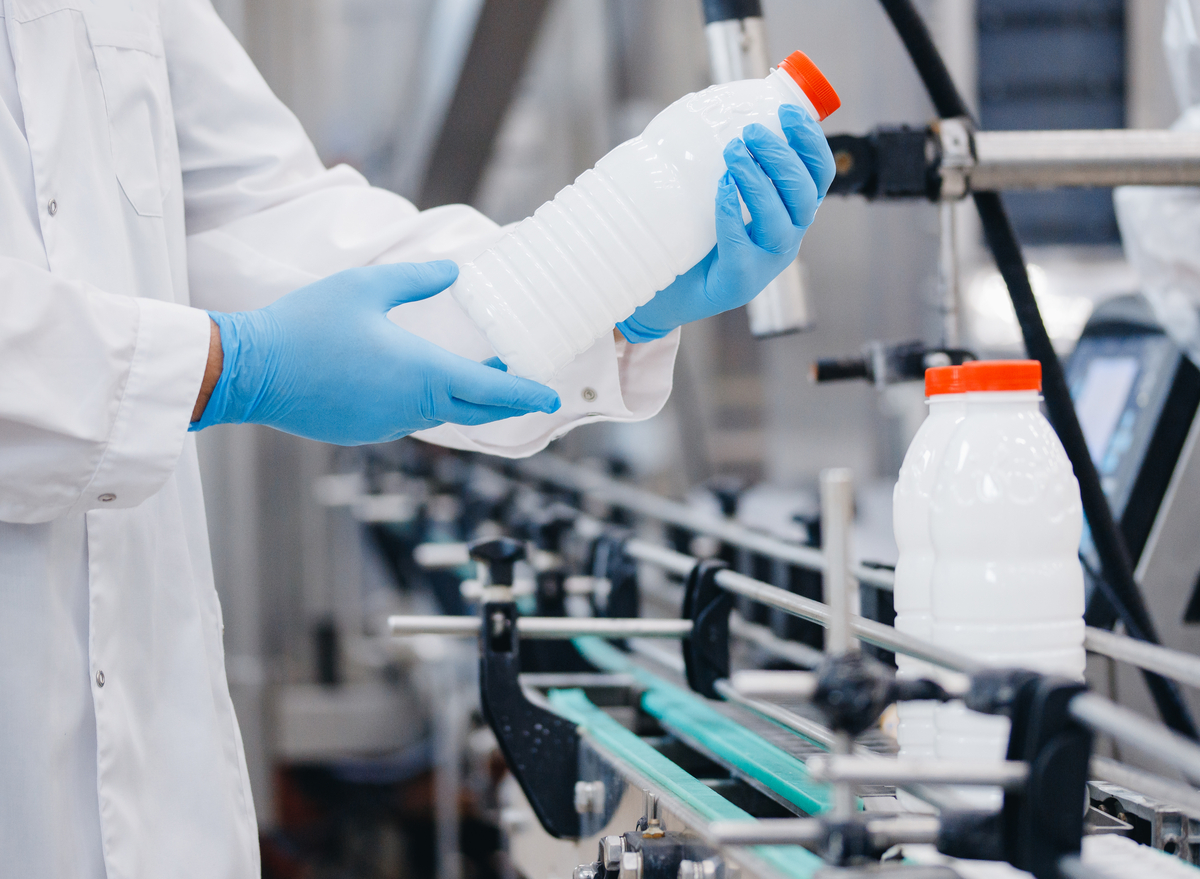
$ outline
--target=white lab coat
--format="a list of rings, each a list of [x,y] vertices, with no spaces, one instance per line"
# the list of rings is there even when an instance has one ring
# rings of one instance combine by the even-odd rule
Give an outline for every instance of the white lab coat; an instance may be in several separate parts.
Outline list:
[[[377,262],[470,257],[496,237],[498,227],[468,207],[447,207],[421,213],[396,195],[370,188],[351,168],[324,169],[295,119],[272,95],[206,0],[2,0],[4,35],[0,40],[0,875],[36,879],[221,879],[259,875],[256,830],[239,733],[225,683],[220,612],[213,582],[194,444],[186,430],[208,350],[209,324],[203,308],[250,309],[341,268]],[[657,412],[669,392],[676,339],[622,348],[606,337],[558,377],[563,410],[478,428],[441,427],[425,434],[433,442],[503,454],[528,454],[588,418],[638,419]],[[481,359],[492,353],[448,295],[394,311],[397,322],[459,353]]]

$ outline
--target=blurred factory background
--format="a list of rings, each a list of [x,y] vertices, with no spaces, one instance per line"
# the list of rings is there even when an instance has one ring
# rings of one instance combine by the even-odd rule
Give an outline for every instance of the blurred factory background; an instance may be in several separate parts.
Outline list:
[[[487,786],[499,773],[487,738],[472,720],[471,649],[417,641],[424,658],[389,654],[375,637],[381,616],[403,604],[393,565],[369,521],[403,521],[404,510],[367,511],[336,505],[371,461],[396,459],[405,450],[340,450],[252,426],[223,426],[199,435],[218,588],[223,602],[228,675],[242,730],[262,832],[267,876],[502,876],[505,862],[495,856],[502,805]],[[700,0],[216,0],[216,6],[274,89],[304,123],[326,164],[345,163],[424,207],[465,200],[502,224],[522,219],[677,97],[711,82]],[[740,310],[685,329],[674,394],[663,414],[643,424],[585,426],[559,441],[550,452],[574,460],[618,460],[646,486],[676,498],[723,474],[801,498],[827,465],[852,466],[882,522],[902,455],[924,412],[918,383],[875,389],[866,382],[813,385],[807,375],[815,359],[856,355],[871,341],[942,340],[939,207],[925,203],[876,203],[830,198],[803,246],[815,326],[804,333],[756,340]],[[1178,113],[1161,56],[1163,0],[926,0],[919,4],[983,128],[1167,127]],[[824,69],[845,103],[826,131],[861,133],[881,123],[926,125],[935,114],[892,28],[874,0],[763,0],[771,57],[802,49]],[[1137,289],[1133,273],[1122,259],[1109,190],[1006,196],[1029,260],[1037,294],[1055,343],[1065,354],[1100,300]],[[1002,281],[990,265],[969,202],[954,206],[963,344],[990,355],[1019,350],[1020,338]],[[408,495],[394,486],[382,495],[395,504]],[[446,828],[447,813],[462,816],[457,828]]]

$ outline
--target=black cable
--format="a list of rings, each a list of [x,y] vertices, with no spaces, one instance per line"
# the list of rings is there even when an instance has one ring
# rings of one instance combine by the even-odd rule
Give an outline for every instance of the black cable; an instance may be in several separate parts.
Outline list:
[[[1037,306],[1021,249],[998,192],[975,192],[973,196],[986,239],[1010,295],[1028,355],[1042,364],[1043,396],[1049,417],[1071,462],[1080,487],[1082,503],[1108,588],[1102,594],[1113,603],[1130,636],[1156,644],[1160,641],[1132,572],[1131,561],[1123,538],[1113,516],[1083,434],[1062,369]],[[911,58],[940,118],[970,117],[970,111],[954,83],[923,19],[909,0],[880,0]],[[1145,679],[1165,724],[1194,739],[1200,737],[1175,683],[1145,671]]]

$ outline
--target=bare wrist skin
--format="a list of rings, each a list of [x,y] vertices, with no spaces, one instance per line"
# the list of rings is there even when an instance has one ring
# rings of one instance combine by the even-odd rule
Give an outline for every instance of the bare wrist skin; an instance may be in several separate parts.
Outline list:
[[[223,353],[220,334],[217,324],[210,318],[210,337],[208,357],[204,375],[197,399],[191,417],[193,423],[200,420],[213,391],[218,383],[223,367]]]

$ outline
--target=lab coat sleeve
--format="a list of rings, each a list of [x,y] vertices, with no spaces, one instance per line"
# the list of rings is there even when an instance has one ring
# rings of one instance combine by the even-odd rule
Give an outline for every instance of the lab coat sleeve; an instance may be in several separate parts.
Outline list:
[[[207,309],[230,311],[262,307],[288,292],[346,268],[372,264],[446,258],[465,263],[483,251],[502,234],[496,224],[468,206],[450,205],[421,212],[397,194],[369,186],[362,176],[346,165],[325,169],[295,116],[273,95],[240,46],[216,16],[208,0],[163,0],[162,20],[183,176],[192,303]],[[554,415],[535,414],[479,427],[444,425],[417,436],[447,446],[510,456],[531,455],[576,425],[597,420],[640,420],[657,414],[669,396],[678,332],[661,340],[634,346],[607,335],[560,373],[551,384],[560,393],[564,406]],[[428,300],[399,307],[390,315],[397,324],[465,357],[482,361],[495,353],[447,291]]]
[[[74,511],[136,505],[157,491],[176,466],[205,367],[209,344],[209,319],[204,312],[180,305],[104,292],[83,283],[63,280],[38,267],[16,259],[0,258],[0,522],[41,523]]]

